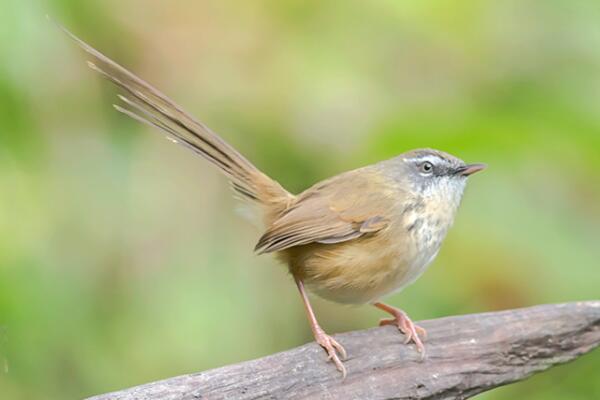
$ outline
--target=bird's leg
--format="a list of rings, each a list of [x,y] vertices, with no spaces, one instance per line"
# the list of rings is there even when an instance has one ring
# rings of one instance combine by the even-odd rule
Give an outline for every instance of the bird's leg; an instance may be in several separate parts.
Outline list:
[[[418,351],[423,359],[425,355],[425,349],[420,337],[424,340],[426,337],[426,330],[414,324],[405,312],[399,309],[383,303],[378,302],[373,304],[376,307],[392,315],[394,318],[380,320],[379,326],[388,325],[396,325],[400,331],[406,335],[406,339],[405,343],[414,342]]]
[[[307,315],[315,340],[318,344],[324,348],[328,355],[328,360],[332,360],[338,369],[342,374],[342,378],[346,378],[346,370],[338,354],[344,359],[347,357],[345,349],[334,339],[326,333],[319,325],[310,303],[302,281],[296,278],[295,280],[304,304]]]

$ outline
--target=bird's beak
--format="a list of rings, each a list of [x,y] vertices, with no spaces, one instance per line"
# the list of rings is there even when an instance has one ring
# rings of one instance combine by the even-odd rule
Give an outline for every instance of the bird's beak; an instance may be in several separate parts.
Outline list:
[[[459,168],[456,170],[456,174],[462,176],[469,176],[477,172],[484,170],[487,166],[486,164],[481,163],[478,163],[474,164],[469,164]]]

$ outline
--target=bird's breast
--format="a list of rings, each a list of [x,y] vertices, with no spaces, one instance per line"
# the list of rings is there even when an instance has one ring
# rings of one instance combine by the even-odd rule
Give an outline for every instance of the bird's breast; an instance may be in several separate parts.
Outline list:
[[[384,232],[337,244],[313,244],[290,249],[284,257],[290,266],[291,273],[302,279],[312,291],[324,298],[341,303],[362,304],[377,301],[385,296],[402,289],[417,279],[426,269],[436,256],[451,222],[425,212],[424,208],[417,206],[407,212]]]
[[[410,238],[408,240],[414,248],[413,257],[410,261],[410,266],[407,273],[399,283],[396,290],[399,290],[412,283],[422,274],[435,258],[447,233],[453,222],[455,210],[443,207],[431,202],[427,203],[422,202],[412,207],[406,212],[402,221],[402,226]]]

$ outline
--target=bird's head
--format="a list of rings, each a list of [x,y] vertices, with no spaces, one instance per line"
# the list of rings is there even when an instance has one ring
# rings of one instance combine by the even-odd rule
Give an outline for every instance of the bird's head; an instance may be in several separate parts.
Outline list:
[[[411,194],[419,197],[426,201],[445,203],[453,208],[458,207],[466,184],[467,178],[471,175],[486,168],[485,164],[478,163],[474,164],[468,164],[456,157],[441,151],[430,149],[418,149],[403,154],[396,158],[401,162],[402,173],[405,182],[409,185]]]

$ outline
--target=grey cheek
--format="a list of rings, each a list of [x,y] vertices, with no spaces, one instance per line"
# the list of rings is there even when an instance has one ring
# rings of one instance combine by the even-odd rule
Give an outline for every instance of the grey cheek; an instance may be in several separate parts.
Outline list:
[[[434,180],[431,178],[425,177],[421,177],[421,179],[419,182],[419,189],[421,193],[425,193],[429,190],[434,183]]]

